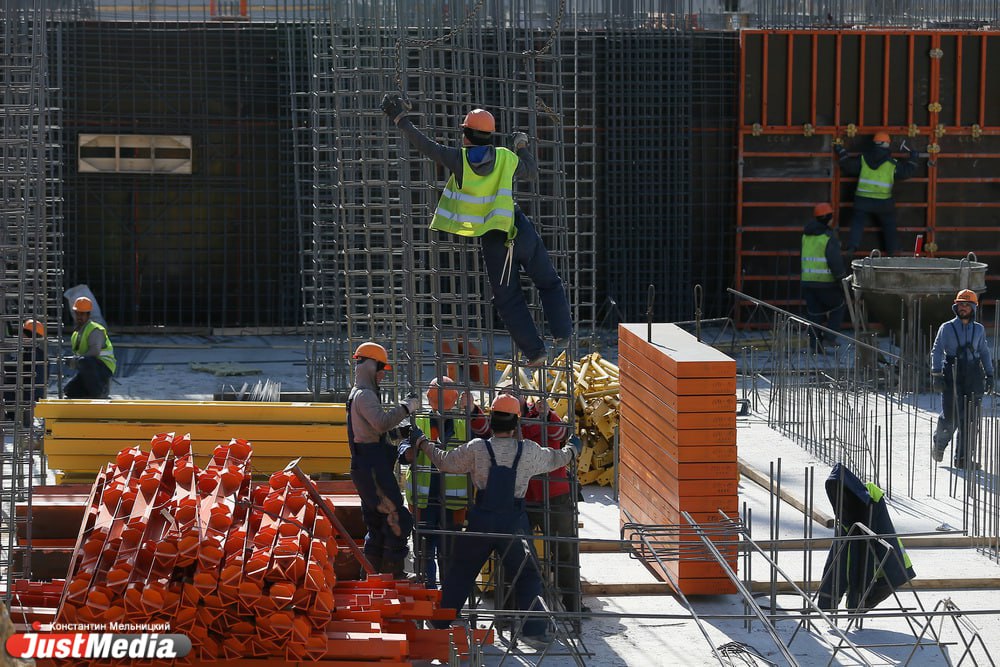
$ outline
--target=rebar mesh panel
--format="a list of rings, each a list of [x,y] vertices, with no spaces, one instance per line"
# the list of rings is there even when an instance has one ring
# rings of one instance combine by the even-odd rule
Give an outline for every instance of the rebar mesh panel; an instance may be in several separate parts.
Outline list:
[[[13,581],[30,575],[30,554],[17,546],[18,524],[28,522],[24,533],[30,545],[30,510],[32,458],[32,400],[37,391],[44,391],[45,336],[22,336],[22,324],[28,319],[57,322],[58,306],[50,309],[50,288],[59,288],[59,278],[52,240],[58,236],[57,230],[47,228],[47,215],[52,202],[47,193],[51,144],[47,120],[48,91],[44,12],[41,3],[0,4],[0,203],[0,300],[0,358],[4,367],[0,379],[0,574],[9,595]],[[29,509],[18,517],[15,505],[25,501]]]

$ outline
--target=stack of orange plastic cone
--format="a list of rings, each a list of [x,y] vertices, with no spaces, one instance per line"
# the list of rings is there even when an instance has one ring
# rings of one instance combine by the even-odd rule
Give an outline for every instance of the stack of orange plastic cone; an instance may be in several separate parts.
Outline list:
[[[58,621],[160,626],[190,636],[194,649],[187,664],[257,658],[267,665],[313,660],[346,665],[369,660],[385,666],[411,664],[412,660],[448,659],[451,645],[463,653],[467,648],[464,630],[422,630],[423,621],[453,619],[454,611],[439,608],[440,592],[378,574],[363,581],[338,581],[333,568],[341,537],[310,497],[315,488],[288,470],[272,474],[267,485],[251,487],[252,445],[238,438],[217,447],[208,465],[200,470],[192,460],[190,436],[166,433],[153,436],[148,454],[135,447],[123,451],[97,476],[58,611]],[[488,641],[486,633],[478,633],[475,641]]]

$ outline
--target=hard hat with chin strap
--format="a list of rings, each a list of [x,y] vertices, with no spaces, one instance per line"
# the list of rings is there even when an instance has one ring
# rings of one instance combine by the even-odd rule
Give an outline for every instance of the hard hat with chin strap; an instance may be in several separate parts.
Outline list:
[[[385,370],[391,370],[392,368],[388,361],[387,351],[383,346],[373,342],[365,342],[358,346],[352,358],[359,360],[366,359],[372,359],[383,364]]]

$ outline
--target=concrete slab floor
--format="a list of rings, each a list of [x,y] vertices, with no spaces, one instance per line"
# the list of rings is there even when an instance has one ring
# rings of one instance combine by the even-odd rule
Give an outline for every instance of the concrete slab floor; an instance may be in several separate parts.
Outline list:
[[[209,399],[225,386],[266,379],[281,382],[282,391],[305,391],[305,348],[300,336],[197,337],[191,336],[117,336],[114,344],[124,352],[124,370],[112,386],[112,399]],[[671,595],[586,596],[595,618],[583,622],[584,664],[599,667],[623,666],[714,665],[720,662],[711,649],[735,642],[746,644],[776,664],[790,664],[759,621],[747,629],[740,620],[707,617],[699,627],[685,607]],[[923,448],[929,439],[933,400],[927,400],[928,408],[917,420],[903,416],[893,430],[912,463],[895,465],[892,472],[890,510],[898,532],[934,533],[942,525],[961,531],[967,483],[962,473],[933,464]],[[893,609],[888,600],[847,637],[859,644],[904,644],[871,649],[858,656],[830,648],[838,639],[829,628],[817,624],[812,631],[800,630],[789,650],[798,665],[903,664],[912,649],[913,638],[928,623],[922,618],[873,618]],[[783,488],[796,499],[805,499],[806,469],[814,468],[814,508],[833,515],[822,484],[831,468],[767,425],[760,414],[740,419],[738,434],[739,456],[765,477],[780,458]],[[995,589],[920,590],[900,595],[906,609],[932,609],[947,598],[968,613],[960,622],[976,626],[994,660],[1000,659],[1000,599]],[[773,532],[769,492],[743,476],[740,486],[740,501],[752,510],[751,528],[754,540],[801,538],[807,529],[816,537],[830,537],[831,530],[804,519],[802,512],[782,501]],[[1000,566],[972,547],[944,548],[910,548],[918,578],[1000,580]],[[584,585],[650,583],[657,581],[642,564],[623,553],[584,553],[580,556]],[[620,514],[608,488],[587,487],[581,511],[582,538],[618,539]],[[909,665],[944,665],[960,661],[959,630],[953,617],[934,621],[948,647],[946,658],[937,647],[918,648]],[[827,550],[819,548],[811,552],[782,551],[777,562],[793,580],[802,578],[808,562],[814,581],[820,577]],[[722,616],[746,613],[739,595],[692,598],[693,610],[701,616]],[[191,370],[189,362],[244,363],[263,369],[260,377],[221,378]],[[570,665],[577,663],[567,655],[547,655],[541,660],[528,649],[522,655],[505,657],[498,648],[487,649],[484,663]],[[801,619],[790,610],[788,620],[776,623],[778,634],[786,644]],[[752,563],[752,579],[761,583],[770,579],[766,562],[757,556]],[[797,610],[802,604],[796,596],[780,595],[776,601],[780,609]],[[726,664],[769,664],[758,657],[755,662],[744,654],[731,656]],[[994,485],[994,477],[979,472],[968,484]],[[980,648],[974,654],[982,665],[985,655]],[[770,606],[767,595],[757,600]],[[966,638],[972,630],[962,625]]]

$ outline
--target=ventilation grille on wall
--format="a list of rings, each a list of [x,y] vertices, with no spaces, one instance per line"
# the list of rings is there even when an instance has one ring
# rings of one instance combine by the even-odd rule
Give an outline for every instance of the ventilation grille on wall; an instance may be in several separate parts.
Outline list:
[[[186,174],[192,174],[192,142],[190,136],[169,135],[112,135],[80,134],[78,142],[78,168],[80,172],[120,173],[124,172]]]

